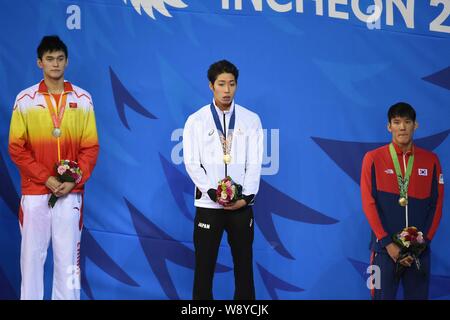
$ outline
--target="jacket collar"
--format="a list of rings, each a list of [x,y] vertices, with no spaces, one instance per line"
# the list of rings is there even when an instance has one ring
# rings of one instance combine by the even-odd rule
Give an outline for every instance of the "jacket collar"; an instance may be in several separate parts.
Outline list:
[[[391,143],[394,145],[395,150],[398,156],[399,155],[403,155],[403,152],[401,148],[394,142]],[[413,142],[411,149],[412,150],[407,151],[406,154],[407,155],[413,155],[415,152],[415,146]]]
[[[41,81],[39,84],[38,92],[41,93],[47,93],[48,95],[48,88],[46,85],[44,80],[41,80]],[[64,92],[74,92],[73,87],[71,83],[67,81],[64,81]]]
[[[215,101],[213,98],[213,104],[216,110],[219,115],[225,113],[223,114],[229,115],[227,114],[232,114],[233,111],[235,107],[235,103],[233,98],[233,100],[230,107],[227,111],[223,111],[219,108],[217,106],[215,103]]]

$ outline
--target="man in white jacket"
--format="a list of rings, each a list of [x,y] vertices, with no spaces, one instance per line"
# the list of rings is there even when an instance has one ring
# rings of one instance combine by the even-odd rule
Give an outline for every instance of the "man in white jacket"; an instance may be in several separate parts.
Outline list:
[[[195,186],[195,200],[196,214],[194,228],[194,241],[196,258],[193,293],[193,299],[213,299],[212,286],[215,267],[219,248],[224,230],[226,230],[233,258],[235,282],[235,299],[255,299],[255,293],[253,277],[253,261],[252,247],[254,235],[254,227],[252,206],[259,188],[263,149],[263,133],[259,116],[234,102],[239,70],[230,62],[223,60],[211,65],[208,71],[209,86],[214,95],[213,102],[203,107],[188,118],[185,125],[183,135],[183,152],[186,169]],[[229,175],[234,182],[242,186],[242,198],[225,206],[218,203],[216,197],[218,182]]]

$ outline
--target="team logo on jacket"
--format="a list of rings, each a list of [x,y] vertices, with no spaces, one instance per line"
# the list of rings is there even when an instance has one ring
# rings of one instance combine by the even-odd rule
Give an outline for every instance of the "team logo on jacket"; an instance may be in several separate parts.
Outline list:
[[[75,102],[70,102],[69,105],[70,108],[77,108],[77,103]]]
[[[443,174],[440,174],[439,177],[439,184],[444,184],[444,179]]]
[[[387,174],[394,174],[394,173],[393,169],[386,169],[384,172]]]
[[[155,9],[161,14],[167,17],[172,17],[172,16],[167,9],[166,5],[176,8],[185,8],[188,6],[181,0],[130,0],[131,4],[137,12],[141,15],[141,8],[144,9],[145,13],[150,17],[156,21],[155,15],[154,17],[153,9]],[[127,0],[124,0],[124,3],[127,3]]]
[[[419,168],[418,171],[418,175],[421,176],[428,176],[428,172],[427,169],[425,169]]]

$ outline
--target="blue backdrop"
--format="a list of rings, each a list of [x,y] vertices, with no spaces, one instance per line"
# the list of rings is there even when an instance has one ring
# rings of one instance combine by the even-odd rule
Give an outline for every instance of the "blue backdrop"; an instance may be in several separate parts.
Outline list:
[[[20,194],[19,175],[7,152],[9,123],[15,96],[22,89],[40,81],[43,72],[36,67],[36,48],[43,34],[58,34],[69,46],[69,65],[65,78],[90,92],[93,97],[101,149],[95,170],[87,186],[85,201],[85,226],[82,236],[82,297],[86,299],[191,299],[194,259],[192,239],[194,210],[193,187],[182,162],[182,129],[187,116],[212,100],[205,72],[212,62],[225,58],[235,63],[241,71],[236,101],[259,114],[265,131],[264,171],[255,207],[254,265],[257,299],[370,299],[367,286],[370,230],[361,208],[359,181],[361,162],[365,152],[389,141],[386,113],[388,107],[398,101],[407,101],[416,108],[420,127],[416,132],[416,142],[439,155],[445,173],[449,171],[450,149],[450,18],[450,0],[411,1],[401,0],[354,1],[310,0],[81,0],[1,1],[0,8],[0,288],[0,298],[14,299],[20,296],[18,201]],[[442,221],[433,243],[431,299],[450,299],[450,234],[449,195],[447,191]],[[220,251],[215,279],[215,298],[233,298],[232,260],[225,236]],[[47,263],[46,294],[49,298],[51,263]]]

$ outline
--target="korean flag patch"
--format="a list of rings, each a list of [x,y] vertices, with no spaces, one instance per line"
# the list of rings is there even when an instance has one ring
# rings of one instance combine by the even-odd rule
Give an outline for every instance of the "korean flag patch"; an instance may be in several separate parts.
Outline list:
[[[428,176],[428,174],[427,169],[423,169],[419,168],[418,171],[418,175],[421,176]]]
[[[444,179],[443,174],[440,174],[439,177],[439,184],[444,184]]]

